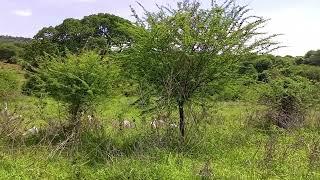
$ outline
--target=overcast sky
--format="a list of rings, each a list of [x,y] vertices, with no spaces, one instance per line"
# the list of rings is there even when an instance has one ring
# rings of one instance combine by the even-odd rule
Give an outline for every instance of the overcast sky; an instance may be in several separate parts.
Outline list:
[[[66,18],[81,18],[84,16],[100,12],[107,13],[111,13],[128,19],[132,19],[129,4],[137,8],[135,0],[0,0],[0,34],[17,36],[32,37],[43,27],[48,26],[54,26],[61,23]],[[320,49],[320,18],[320,0],[240,0],[239,4],[249,4],[249,7],[253,9],[253,13],[266,17],[271,19],[266,29],[269,33],[280,33],[284,34],[279,40],[284,46],[289,46],[280,50],[275,54],[286,55],[304,55],[308,50],[315,49]],[[139,0],[147,9],[152,10],[156,8],[155,3],[174,6],[178,0]],[[211,0],[199,0],[205,5]]]

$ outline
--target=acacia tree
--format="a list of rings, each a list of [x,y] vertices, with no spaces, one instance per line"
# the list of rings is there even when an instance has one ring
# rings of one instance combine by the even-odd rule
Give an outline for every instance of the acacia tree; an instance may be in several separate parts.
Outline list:
[[[224,3],[220,4],[215,1],[211,1],[211,5],[208,9],[203,9],[198,1],[190,2],[186,0],[178,3],[175,9],[158,5],[158,12],[148,12],[140,3],[139,5],[145,10],[145,16],[141,19],[132,8],[136,21],[136,28],[130,30],[134,38],[134,43],[128,51],[126,58],[127,72],[129,72],[132,78],[143,84],[147,87],[153,95],[166,100],[174,104],[178,107],[180,120],[179,126],[182,137],[185,137],[185,115],[184,108],[185,104],[200,96],[209,95],[213,84],[220,79],[227,77],[228,73],[232,71],[234,65],[239,61],[253,54],[269,52],[279,47],[277,43],[271,40],[278,35],[269,35],[261,31],[267,20],[261,17],[248,15],[249,11],[248,7],[237,5],[234,0],[228,0]]]

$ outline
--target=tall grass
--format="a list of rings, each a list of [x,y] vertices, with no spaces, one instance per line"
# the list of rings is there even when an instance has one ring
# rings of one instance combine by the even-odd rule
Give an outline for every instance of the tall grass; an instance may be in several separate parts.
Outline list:
[[[39,143],[39,141],[30,146],[20,146],[8,150],[6,142],[2,142],[0,168],[0,176],[9,179],[21,178],[26,179],[41,179],[45,178],[54,179],[166,179],[249,179],[272,178],[297,179],[306,178],[320,178],[318,166],[319,162],[317,157],[318,149],[316,138],[318,133],[310,128],[296,130],[288,132],[273,126],[266,130],[256,126],[248,126],[248,119],[252,123],[257,120],[250,115],[258,110],[255,106],[241,103],[218,103],[213,109],[209,109],[210,118],[199,122],[199,128],[193,128],[192,124],[188,124],[188,133],[186,139],[182,143],[177,129],[163,129],[157,132],[151,129],[147,119],[144,124],[138,117],[138,110],[128,106],[126,117],[135,117],[137,122],[136,128],[119,130],[112,127],[111,123],[116,114],[121,112],[125,103],[130,103],[130,99],[121,97],[122,101],[111,100],[109,104],[99,107],[101,113],[99,117],[103,125],[104,132],[84,130],[81,136],[81,142],[76,150],[71,146],[66,146],[56,151],[58,146],[64,139],[57,140],[55,144]],[[47,102],[44,113],[40,115],[50,117],[57,112],[52,108],[47,108],[54,105]],[[40,128],[43,132],[50,127],[45,120]],[[122,105],[111,105],[116,102],[123,103]],[[32,104],[25,100],[25,106]],[[29,112],[24,110],[20,110],[21,114]],[[193,122],[190,116],[187,122]],[[115,108],[110,112],[109,107]],[[34,111],[33,115],[39,114]],[[31,139],[36,137],[27,137]]]
[[[319,138],[319,114],[317,109],[310,109],[301,128],[288,131],[271,124],[265,119],[266,107],[254,103],[236,102],[218,102],[210,104],[206,110],[199,106],[187,106],[187,132],[185,140],[181,140],[178,128],[151,129],[150,124],[153,114],[146,114],[143,118],[140,110],[131,105],[136,101],[136,97],[117,96],[106,100],[97,106],[96,111],[93,112],[95,119],[89,121],[86,113],[82,118],[83,126],[77,140],[68,134],[67,110],[61,103],[45,97],[41,98],[19,95],[14,98],[10,98],[7,104],[8,115],[0,117],[1,122],[0,129],[6,127],[8,131],[3,131],[0,140],[0,179],[316,179],[320,179]],[[124,120],[135,121],[135,128],[115,128],[112,122]],[[34,125],[39,129],[39,133],[26,136],[21,135]],[[16,121],[9,120],[11,116],[20,116]],[[177,117],[172,116],[170,121],[174,122],[178,121]],[[15,132],[15,136],[12,136],[11,132]],[[1,109],[5,113],[3,105]]]

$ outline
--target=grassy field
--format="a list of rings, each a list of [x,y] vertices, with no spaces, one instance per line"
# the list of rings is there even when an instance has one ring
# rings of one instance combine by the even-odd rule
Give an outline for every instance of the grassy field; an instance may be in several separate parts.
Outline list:
[[[166,129],[155,131],[150,128],[150,117],[143,119],[139,115],[142,111],[130,105],[135,101],[134,97],[118,96],[104,100],[98,107],[97,111],[99,122],[104,131],[99,133],[88,131],[81,136],[81,141],[76,147],[70,146],[59,148],[61,142],[53,143],[41,142],[41,133],[27,138],[23,143],[8,142],[2,138],[0,152],[0,179],[320,179],[320,157],[318,116],[317,111],[310,111],[304,128],[288,131],[273,126],[263,127],[262,106],[242,101],[236,102],[215,102],[207,112],[207,116],[195,127],[193,116],[188,113],[187,120],[188,124],[186,137],[183,142],[179,137],[178,128]],[[11,99],[8,105],[10,111],[14,110],[23,117],[21,129],[25,130],[34,126],[39,127],[40,132],[48,130],[51,122],[63,122],[66,118],[65,108],[60,103],[48,98],[39,99],[35,97],[25,96],[20,94]],[[124,119],[136,119],[136,128],[120,130],[112,126],[113,121],[120,117]],[[5,67],[4,69],[17,72],[19,79],[23,81],[23,72],[13,67]]]

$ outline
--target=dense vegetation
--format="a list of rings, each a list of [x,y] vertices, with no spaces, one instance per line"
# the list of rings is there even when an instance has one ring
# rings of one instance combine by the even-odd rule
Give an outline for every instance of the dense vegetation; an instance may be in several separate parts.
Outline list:
[[[320,178],[320,115],[319,111],[320,51],[310,50],[304,57],[276,56],[269,53],[282,46],[273,40],[279,35],[262,32],[266,19],[248,15],[249,10],[247,6],[238,5],[232,0],[222,3],[212,2],[211,6],[203,9],[198,2],[182,1],[174,8],[160,6],[157,12],[149,12],[142,6],[144,17],[139,17],[134,9],[135,23],[110,14],[100,14],[87,16],[82,19],[67,19],[59,26],[42,28],[32,40],[22,38],[0,37],[0,97],[1,101],[0,124],[0,177],[4,179],[316,179]]]
[[[10,63],[16,63],[18,58],[22,55],[24,48],[26,43],[30,41],[30,39],[26,38],[18,37],[4,36],[0,36],[0,61],[2,62],[4,61]]]
[[[28,42],[32,39],[28,38],[20,37],[6,36],[0,35],[0,42],[11,42],[15,43],[24,42]]]
[[[132,39],[128,33],[123,29],[126,27],[132,25],[130,21],[124,19],[110,14],[101,14],[87,16],[80,20],[71,18],[63,21],[63,23],[55,27],[46,27],[39,31],[34,37],[33,41],[26,46],[24,57],[29,66],[39,66],[39,56],[43,56],[46,54],[64,56],[70,52],[76,54],[88,50],[99,50],[101,54],[105,54],[112,47],[121,49],[124,44],[131,44]]]

